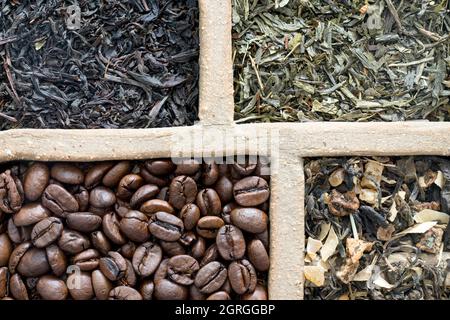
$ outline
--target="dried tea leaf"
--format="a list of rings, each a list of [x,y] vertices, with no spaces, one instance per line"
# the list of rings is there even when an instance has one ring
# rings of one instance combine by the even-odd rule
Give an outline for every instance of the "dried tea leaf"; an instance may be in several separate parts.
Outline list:
[[[374,284],[379,287],[385,289],[390,289],[388,290],[395,288],[395,286],[389,283],[388,283],[379,273],[373,281]]]
[[[318,241],[319,239],[322,243],[324,241],[329,232],[331,228],[331,223],[327,222],[324,222],[320,224],[320,231],[318,237]]]
[[[322,242],[313,238],[309,237],[307,241],[307,247],[306,251],[308,256],[313,260],[316,256],[316,254],[320,249],[322,246]]]
[[[364,175],[361,181],[361,187],[371,189],[377,190],[379,187],[381,180],[384,167],[383,165],[377,162],[373,161],[369,161],[366,165],[365,168]]]
[[[357,273],[354,277],[352,281],[358,281],[363,282],[368,281],[371,277],[373,272],[374,266],[373,264],[369,265]]]
[[[418,224],[417,224],[402,231],[396,234],[395,237],[399,237],[408,234],[421,234],[426,232],[436,225],[439,222],[435,221],[427,221],[429,222],[425,222]]]
[[[336,187],[342,184],[344,180],[345,176],[345,171],[343,168],[339,168],[334,171],[333,172],[328,179],[329,182],[332,187]]]
[[[304,269],[304,275],[305,279],[309,281],[315,285],[319,287],[323,286],[325,282],[325,271],[322,267],[318,266],[305,266]]]
[[[339,243],[339,240],[335,232],[333,227],[331,226],[329,231],[328,236],[320,252],[321,258],[323,261],[327,261],[336,251],[336,249]]]
[[[414,221],[418,223],[426,222],[431,221],[436,221],[440,223],[446,224],[449,223],[450,219],[450,215],[447,214],[442,212],[429,209],[424,209],[414,215]]]
[[[359,193],[359,198],[360,200],[370,204],[373,205],[377,204],[378,200],[378,193],[376,190],[370,189],[362,189],[360,195]]]

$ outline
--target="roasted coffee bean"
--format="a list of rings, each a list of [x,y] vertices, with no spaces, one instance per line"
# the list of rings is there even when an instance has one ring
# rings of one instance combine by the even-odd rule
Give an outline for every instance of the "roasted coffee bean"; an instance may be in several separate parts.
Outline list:
[[[79,168],[71,164],[63,163],[57,163],[52,166],[51,170],[50,175],[53,179],[57,180],[62,183],[75,185],[84,183],[84,176],[83,171]]]
[[[22,258],[25,254],[32,246],[31,242],[24,242],[15,247],[14,249],[11,253],[8,264],[9,271],[12,273],[16,273],[16,269],[20,262]]]
[[[93,206],[97,208],[108,208],[114,205],[116,201],[116,197],[114,193],[113,193],[111,189],[99,186],[91,190],[89,198],[89,203]]]
[[[7,267],[1,267],[0,270],[0,299],[2,299],[8,294],[9,288],[9,272]]]
[[[198,172],[201,166],[201,164],[198,160],[194,159],[182,159],[177,163],[177,167],[175,171],[175,175],[186,175],[190,176],[193,175]]]
[[[18,300],[29,300],[29,296],[24,282],[19,274],[14,274],[10,279],[9,288],[10,286],[10,292],[13,297]]]
[[[184,228],[187,230],[191,230],[194,229],[197,224],[197,223],[200,218],[200,210],[197,205],[193,204],[186,204],[181,210],[179,216],[182,220],[184,224]]]
[[[91,189],[95,187],[99,184],[100,184],[105,174],[114,166],[114,162],[100,162],[89,168],[87,172],[86,172],[84,184],[87,189]]]
[[[119,199],[117,199],[117,201],[114,207],[115,212],[121,217],[124,217],[127,212],[131,210],[131,207],[128,202],[123,201]]]
[[[13,251],[13,245],[9,237],[6,233],[2,233],[4,234],[0,234],[0,267],[8,266],[8,262]]]
[[[139,189],[144,183],[144,179],[139,175],[135,174],[128,174],[121,179],[118,186],[116,194],[118,198],[125,200],[129,200],[135,191]]]
[[[189,286],[189,298],[192,300],[206,300],[207,296],[207,295],[200,292],[200,291],[195,284],[191,284],[193,285]]]
[[[164,252],[168,257],[172,257],[178,255],[182,255],[186,253],[186,251],[182,245],[178,242],[171,242],[160,240],[159,239],[159,243]]]
[[[160,211],[166,212],[172,214],[175,212],[174,209],[167,201],[158,199],[153,199],[145,202],[141,205],[140,210],[142,212],[148,215],[152,215]]]
[[[257,281],[257,277],[255,269],[249,261],[245,259],[237,261],[233,261],[228,268],[228,276],[232,289],[238,294],[250,293],[254,291],[256,287]]]
[[[206,300],[231,300],[231,298],[227,292],[223,291],[217,291],[209,296]]]
[[[18,227],[14,224],[13,219],[8,220],[7,228],[7,232],[11,240],[16,244],[31,240],[31,234],[32,226],[24,227]]]
[[[169,259],[168,266],[167,274],[169,279],[176,283],[183,285],[191,285],[194,281],[194,276],[199,269],[199,265],[197,261],[193,257],[186,255],[178,255]]]
[[[158,212],[152,216],[149,222],[149,229],[151,234],[155,237],[162,240],[167,241],[177,241],[181,236],[184,230],[184,228],[182,220],[171,214],[164,212]]]
[[[88,238],[84,235],[76,231],[71,230],[67,229],[64,229],[58,241],[58,245],[63,251],[73,255],[82,252],[90,247],[90,242]]]
[[[213,189],[208,188],[202,190],[197,194],[197,198],[196,203],[200,210],[202,215],[204,216],[208,215],[212,215],[216,216],[220,215],[221,209],[221,202],[217,192]]]
[[[173,207],[177,209],[181,209],[185,204],[192,203],[194,202],[197,194],[197,186],[195,181],[191,178],[187,176],[176,176],[172,181],[169,188],[169,202]]]
[[[227,278],[227,270],[225,266],[219,262],[213,261],[202,267],[198,272],[195,278],[195,285],[199,288],[200,292],[205,294],[209,294],[214,292],[218,290],[224,283]]]
[[[149,279],[144,279],[146,280],[143,280],[140,286],[140,290],[139,291],[144,300],[152,300],[154,289],[154,284],[153,280]]]
[[[91,205],[90,205],[87,210],[87,212],[90,212],[98,216],[103,218],[105,215],[113,211],[111,207],[105,208],[101,208],[95,207]]]
[[[110,169],[107,172],[103,177],[102,182],[106,187],[116,187],[122,178],[130,172],[132,168],[132,165],[130,161],[122,161],[117,163]]]
[[[208,163],[203,164],[202,181],[203,185],[207,186],[211,186],[216,183],[219,177],[219,170],[218,165],[214,162],[213,161]]]
[[[191,248],[191,254],[195,259],[199,259],[203,257],[205,253],[206,249],[206,245],[205,240],[201,237],[199,237],[193,244]]]
[[[182,244],[184,246],[191,246],[191,245],[195,240],[196,242],[197,237],[196,233],[192,231],[186,231],[188,232],[184,232],[178,242]]]
[[[132,264],[137,274],[143,277],[147,277],[154,273],[158,267],[162,259],[163,254],[160,246],[154,243],[150,242],[146,242],[137,248],[132,259]]]
[[[257,165],[256,163],[256,159],[249,159],[249,157],[246,157],[245,162],[246,163],[235,163],[232,165],[232,169],[241,176],[247,176],[251,174],[255,171]]]
[[[136,250],[136,245],[132,242],[127,242],[127,243],[120,247],[119,252],[122,256],[128,259],[132,259],[133,256]]]
[[[240,259],[245,255],[246,245],[244,236],[240,229],[235,226],[231,225],[225,225],[219,229],[216,239],[216,244],[219,252],[223,259],[230,261]]]
[[[127,266],[126,260],[118,252],[110,251],[107,257],[102,257],[99,261],[99,267],[101,271],[109,280],[114,281],[119,280],[124,277],[126,272]]]
[[[28,226],[35,224],[51,215],[50,211],[39,203],[31,203],[23,206],[13,217],[14,223],[17,227]]]
[[[260,210],[255,208],[237,208],[232,211],[230,215],[232,224],[236,225],[236,226],[245,231],[252,233],[260,233],[266,230],[268,222],[268,218],[267,214]]]
[[[219,257],[219,252],[216,244],[215,243],[211,245],[206,249],[206,250],[203,258],[200,263],[200,267],[202,267],[209,263],[214,261],[218,259]]]
[[[91,234],[90,238],[93,245],[101,254],[105,255],[108,253],[107,252],[111,251],[111,245],[108,238],[106,236],[102,231],[96,231],[92,233]]]
[[[67,215],[66,222],[69,227],[74,230],[82,232],[91,232],[97,230],[100,226],[102,222],[102,218],[89,212],[78,212],[76,213],[72,213]]]
[[[220,199],[221,203],[228,203],[232,201],[233,199],[233,184],[229,178],[225,176],[221,176],[218,180],[215,185],[214,189],[215,189]]]
[[[132,208],[136,208],[140,207],[143,203],[155,197],[159,192],[159,188],[155,185],[151,184],[147,184],[139,188],[133,195],[130,200],[130,204]]]
[[[178,284],[171,281],[167,279],[162,279],[162,280],[155,282],[154,297],[158,300],[187,300],[189,292],[187,287]]]
[[[120,222],[120,229],[123,235],[127,237],[132,241],[140,242],[144,242],[148,240],[150,236],[150,232],[148,226],[148,219],[146,215],[139,211],[132,210],[128,212],[122,219]]]
[[[71,191],[72,195],[74,196],[77,201],[79,205],[79,211],[86,211],[89,206],[89,193],[87,189],[81,186],[76,185]]]
[[[162,187],[160,190],[160,191],[156,198],[160,200],[169,201],[169,187]],[[165,210],[160,210],[163,211]]]
[[[264,272],[269,270],[270,263],[269,256],[266,249],[261,241],[257,239],[253,239],[248,243],[247,250],[247,254],[248,258],[252,264],[255,268],[257,270],[261,272]]]
[[[26,199],[30,201],[35,201],[39,199],[42,195],[49,182],[50,172],[48,166],[42,163],[36,162],[28,168],[24,177],[24,181],[23,186]]]
[[[110,213],[105,215],[102,222],[103,231],[108,238],[114,243],[118,245],[122,245],[126,243],[127,241],[120,231],[120,224],[116,214],[113,212]]]
[[[48,262],[52,271],[55,275],[59,277],[63,275],[66,271],[67,267],[67,259],[64,253],[57,245],[54,244],[47,247],[46,248],[46,254]]]
[[[20,180],[11,173],[11,170],[6,170],[5,172],[0,174],[0,211],[11,214],[19,211],[21,207],[24,200],[24,193],[22,184]]]
[[[137,276],[132,264],[128,259],[125,259],[127,264],[127,268],[125,274],[125,275],[120,281],[120,283],[124,285],[133,287],[136,285],[137,281]]]
[[[92,273],[92,284],[96,299],[99,300],[107,300],[109,296],[110,291],[114,288],[112,284],[106,276],[99,270],[94,270]]]
[[[169,257],[165,259],[163,259],[157,268],[154,274],[154,283],[156,284],[157,282],[162,280],[166,278],[167,274]]]
[[[173,172],[176,168],[175,164],[172,161],[164,159],[156,159],[152,160],[149,160],[145,161],[144,165],[147,171],[152,174],[157,176],[161,176],[168,175]]]
[[[120,287],[116,287],[110,291],[109,296],[109,300],[143,300],[143,299],[139,292],[136,290],[130,287],[126,286],[118,286]]]
[[[139,174],[143,177],[147,184],[152,184],[156,185],[160,188],[167,187],[170,183],[170,179],[167,177],[157,176],[152,174],[143,167],[141,167]]]
[[[41,277],[37,283],[37,291],[41,298],[45,300],[65,300],[67,297],[69,292],[65,282],[54,276],[47,275],[42,277]]]
[[[19,264],[17,266],[17,272],[21,274],[22,276],[27,277],[37,277],[45,274],[50,271],[50,267],[46,255],[46,251],[43,249],[34,248],[30,248],[30,249],[26,251],[20,260]]]
[[[230,282],[228,278],[227,279],[219,290],[220,291],[224,291],[228,293],[229,294],[231,294],[232,290]]]
[[[60,219],[55,217],[50,217],[42,220],[33,227],[32,231],[31,238],[33,245],[39,248],[45,247],[52,243],[58,239],[62,233],[63,229],[63,225]]]
[[[269,197],[269,187],[266,181],[259,177],[255,176],[251,176],[238,181],[234,186],[233,191],[234,197],[237,203],[242,206],[256,206],[261,204],[265,202]]]
[[[219,229],[224,225],[224,221],[220,218],[216,216],[203,216],[198,222],[196,228],[197,233],[201,236],[208,239],[214,239],[216,236]]]
[[[255,289],[253,292],[249,293],[247,293],[241,296],[242,300],[268,300],[267,289],[263,286],[259,284],[257,284]]]
[[[91,274],[87,272],[74,272],[67,277],[66,284],[68,289],[71,296],[74,300],[87,300],[91,299],[94,295],[94,293],[92,281]]]
[[[255,238],[261,241],[267,251],[269,250],[269,235],[268,228],[266,228],[263,232],[255,234]]]
[[[79,205],[75,197],[62,187],[58,185],[54,184],[50,184],[46,188],[42,197],[42,204],[57,216],[65,218],[68,213],[75,212],[79,211]]]
[[[231,211],[237,208],[241,208],[240,207],[237,203],[233,202],[231,202],[224,206],[222,210],[221,215],[222,218],[226,224],[231,224]]]
[[[80,270],[85,271],[91,271],[97,268],[99,264],[99,261],[100,255],[98,251],[94,249],[88,249],[86,250],[81,252],[73,257],[73,265],[77,266]]]

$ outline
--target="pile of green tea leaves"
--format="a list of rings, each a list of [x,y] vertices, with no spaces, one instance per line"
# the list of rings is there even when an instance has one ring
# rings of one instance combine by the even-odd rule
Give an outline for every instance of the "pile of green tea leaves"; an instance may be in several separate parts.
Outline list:
[[[233,0],[233,18],[235,117],[237,122],[262,121],[398,121],[418,119],[427,119],[433,121],[450,121],[450,37],[450,4],[449,0],[287,0]]]
[[[305,299],[344,300],[413,300],[450,299],[450,158],[421,156],[417,157],[375,157],[325,158],[307,159],[305,166],[305,231]]]

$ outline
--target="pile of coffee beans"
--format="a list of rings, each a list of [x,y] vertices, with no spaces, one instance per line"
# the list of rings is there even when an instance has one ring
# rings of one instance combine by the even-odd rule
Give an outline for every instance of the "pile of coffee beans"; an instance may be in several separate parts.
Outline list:
[[[267,275],[269,268],[269,178],[261,161],[254,165],[247,159],[244,164],[218,164],[214,161],[200,162],[191,159],[179,164],[167,159],[155,160],[84,163],[58,163],[24,162],[2,165],[0,173],[0,299],[97,300],[202,299],[218,300],[231,299],[264,300],[268,298],[267,287]]]

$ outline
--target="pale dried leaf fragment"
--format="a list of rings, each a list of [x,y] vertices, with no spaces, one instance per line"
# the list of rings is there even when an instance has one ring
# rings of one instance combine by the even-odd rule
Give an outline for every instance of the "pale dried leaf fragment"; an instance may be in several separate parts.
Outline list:
[[[359,193],[359,198],[360,200],[370,204],[373,205],[377,204],[378,200],[378,193],[376,190],[370,189],[362,189],[360,195]]]
[[[342,282],[347,284],[351,282],[354,278],[357,272],[359,265],[359,261],[365,252],[372,250],[374,243],[365,241],[364,240],[354,239],[350,237],[346,239],[346,251],[347,257],[345,263],[342,267],[336,274],[336,275]]]
[[[440,223],[444,224],[448,224],[450,220],[450,215],[446,214],[446,213],[429,209],[425,209],[415,214],[413,218],[416,223],[420,223],[432,221],[437,221]]]
[[[345,176],[345,172],[343,168],[339,168],[332,172],[333,173],[329,176],[328,180],[330,184],[332,187],[336,187],[342,184],[344,180]]]
[[[433,227],[423,235],[420,241],[416,245],[418,248],[425,252],[431,253],[434,254],[438,253],[442,243],[442,239],[444,232],[443,230],[439,228]]]
[[[382,227],[380,226],[377,230],[377,239],[381,240],[382,241],[389,241],[392,237],[393,233],[395,232],[395,228],[394,225],[390,224],[386,227]]]
[[[307,254],[312,261],[316,256],[316,253],[319,251],[322,246],[322,242],[313,238],[309,237],[307,241],[307,249],[306,247]]]
[[[364,282],[369,280],[372,275],[374,267],[375,266],[371,264],[369,265],[360,271],[354,276],[353,281]]]
[[[331,227],[331,223],[327,222],[323,222],[325,223],[321,223],[319,229],[320,227],[320,231],[318,237],[318,241],[319,239],[322,243],[324,241],[327,236],[329,232]]]
[[[434,182],[440,189],[444,189],[443,188],[445,184],[445,179],[443,173],[441,171],[437,171],[437,176]]]
[[[335,252],[339,242],[338,238],[335,232],[333,227],[331,225],[326,241],[321,249],[320,253],[322,261],[327,261]]]
[[[319,287],[323,286],[325,282],[325,271],[322,267],[318,266],[305,266],[304,269],[304,275],[305,279],[309,281],[315,285]]]
[[[373,161],[368,161],[366,165],[365,166],[365,170],[364,175],[361,181],[361,187],[371,189],[377,190],[379,187],[381,180],[384,167],[383,165],[377,162]]]
[[[419,234],[424,233],[431,229],[433,227],[439,222],[436,221],[430,221],[426,222],[422,222],[424,223],[417,224],[402,231],[398,233],[397,233],[395,237],[400,237],[407,234]]]
[[[373,283],[377,286],[385,289],[389,289],[389,290],[394,288],[395,286],[389,283],[379,274],[378,274],[374,280]]]

